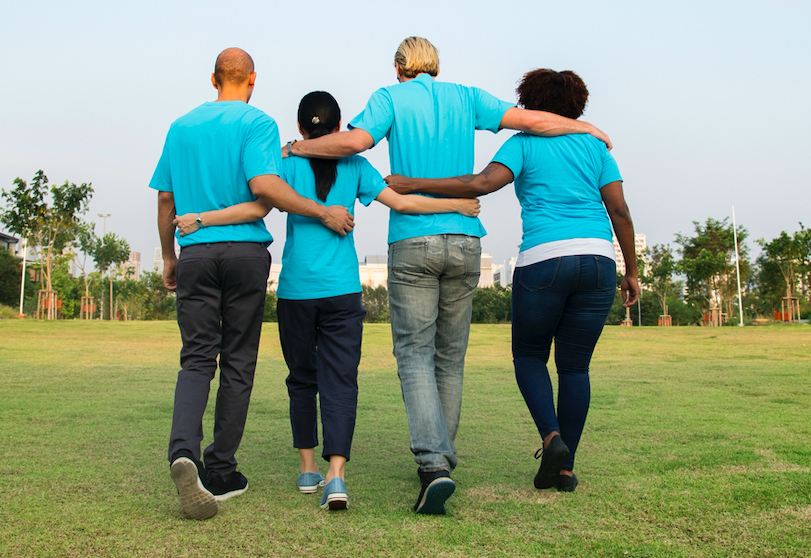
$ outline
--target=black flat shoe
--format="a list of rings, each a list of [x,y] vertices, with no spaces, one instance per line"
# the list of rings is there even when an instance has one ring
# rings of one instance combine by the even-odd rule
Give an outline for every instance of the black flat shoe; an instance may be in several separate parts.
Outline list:
[[[574,473],[571,477],[566,475],[560,475],[558,481],[557,486],[557,490],[563,492],[573,492],[578,484],[578,480]]]
[[[534,479],[534,486],[538,489],[545,489],[557,486],[560,470],[570,456],[570,451],[559,435],[555,435],[550,442],[547,448],[542,448],[537,451],[535,455],[536,459],[541,458],[541,463],[537,474]]]

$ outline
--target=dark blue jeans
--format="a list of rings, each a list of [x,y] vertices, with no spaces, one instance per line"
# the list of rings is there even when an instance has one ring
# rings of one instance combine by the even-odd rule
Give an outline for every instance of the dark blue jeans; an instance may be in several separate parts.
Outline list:
[[[569,461],[563,466],[565,470],[573,470],[575,454],[585,423],[590,401],[589,365],[593,351],[601,333],[616,292],[616,266],[614,261],[603,256],[581,255],[555,258],[524,267],[516,268],[513,281],[512,342],[516,379],[522,394],[542,438],[557,430],[571,452]],[[555,360],[558,376],[558,405],[556,414],[551,382],[547,366],[553,339],[555,343]]]

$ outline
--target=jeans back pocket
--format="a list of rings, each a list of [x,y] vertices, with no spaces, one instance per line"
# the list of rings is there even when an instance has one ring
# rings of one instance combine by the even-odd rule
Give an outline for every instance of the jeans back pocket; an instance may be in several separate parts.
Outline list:
[[[412,284],[417,283],[427,272],[426,257],[427,259],[427,241],[422,240],[418,241],[408,239],[391,244],[389,248],[389,263],[388,261],[389,282],[398,282]]]
[[[561,258],[560,257],[542,261],[523,267],[516,268],[514,280],[524,288],[529,291],[534,291],[546,289],[550,287],[554,284],[560,264]]]

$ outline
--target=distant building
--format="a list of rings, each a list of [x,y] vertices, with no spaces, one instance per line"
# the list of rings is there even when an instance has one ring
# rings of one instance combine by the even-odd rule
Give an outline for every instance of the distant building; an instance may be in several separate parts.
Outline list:
[[[376,255],[370,256],[366,255],[364,262],[359,263],[359,272],[361,284],[375,288],[382,286],[387,289],[388,268],[387,261],[387,256]]]
[[[140,277],[141,265],[141,256],[140,252],[136,251],[131,251],[129,257],[128,261],[126,262],[125,267],[130,269],[132,274],[130,277],[136,281],[139,281]]]
[[[153,271],[154,271],[162,275],[163,274],[164,266],[161,247],[156,247],[154,252],[153,267]],[[179,255],[180,248],[175,238],[175,253]]]
[[[276,292],[278,288],[279,284],[279,278],[282,267],[281,263],[272,262],[270,268],[270,272],[269,274],[267,292]]]
[[[482,253],[481,256],[480,273],[480,277],[478,285],[479,288],[493,287],[494,283],[492,256],[488,253]]]
[[[624,275],[626,270],[624,257],[615,234],[613,237],[613,243],[615,252],[617,269],[617,273]],[[635,251],[637,256],[642,255],[647,248],[646,239],[646,235],[642,233],[636,233],[634,238],[635,244]]]
[[[4,248],[16,254],[16,246],[20,239],[3,233],[0,233],[0,248]]]
[[[493,279],[494,283],[497,283],[506,288],[507,286],[511,285],[517,261],[517,257],[513,257],[508,261],[506,261],[502,264],[493,264]]]

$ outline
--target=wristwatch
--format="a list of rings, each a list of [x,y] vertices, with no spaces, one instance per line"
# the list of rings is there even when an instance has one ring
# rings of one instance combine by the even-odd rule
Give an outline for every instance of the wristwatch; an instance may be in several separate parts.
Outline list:
[[[201,218],[200,213],[197,213],[196,218],[196,222],[198,225],[201,230],[203,227],[202,219]]]
[[[292,144],[296,142],[298,140],[292,140],[294,141],[289,141],[287,144],[287,149],[288,157],[292,157],[295,156],[292,150]]]

